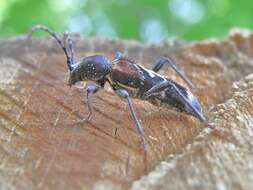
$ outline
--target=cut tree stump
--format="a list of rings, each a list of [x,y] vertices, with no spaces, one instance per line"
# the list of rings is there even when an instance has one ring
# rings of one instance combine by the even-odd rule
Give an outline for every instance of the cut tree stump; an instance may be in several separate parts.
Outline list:
[[[249,189],[253,187],[253,77],[253,35],[250,31],[234,28],[225,40],[209,40],[201,42],[188,43],[175,41],[157,45],[143,44],[133,41],[90,39],[74,36],[74,46],[78,60],[85,56],[96,54],[103,54],[112,59],[115,51],[120,51],[149,69],[162,56],[170,56],[192,81],[198,89],[192,91],[199,99],[203,107],[205,116],[216,129],[209,129],[193,117],[163,108],[156,107],[147,102],[139,100],[133,101],[145,132],[145,137],[148,143],[147,158],[144,157],[141,144],[126,102],[118,97],[108,86],[92,97],[94,113],[92,119],[88,122],[80,122],[88,113],[85,100],[85,89],[67,86],[68,74],[65,55],[52,38],[33,38],[28,43],[23,36],[19,37],[0,38],[0,182],[0,189],[130,189],[134,190],[149,189]],[[165,67],[161,73],[183,85],[187,86],[173,71]]]

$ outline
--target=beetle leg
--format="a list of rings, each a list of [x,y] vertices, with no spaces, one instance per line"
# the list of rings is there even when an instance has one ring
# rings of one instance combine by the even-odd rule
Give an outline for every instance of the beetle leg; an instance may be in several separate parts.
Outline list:
[[[90,94],[94,94],[101,88],[99,87],[98,86],[93,84],[89,84],[87,87],[86,92],[87,90],[86,100],[89,113],[88,116],[84,119],[82,120],[85,121],[89,121],[91,117],[93,112],[92,111],[92,107],[90,98]]]
[[[134,118],[135,126],[140,136],[142,144],[144,148],[145,153],[147,149],[145,140],[144,135],[145,137],[144,131],[137,117],[136,112],[133,105],[130,97],[127,91],[123,89],[119,89],[117,90],[116,91],[116,92],[119,97],[127,99],[127,100],[131,113],[133,120]]]
[[[156,72],[157,72],[166,64],[172,68],[187,84],[190,88],[195,88],[192,82],[182,73],[172,61],[172,60],[166,57],[161,58],[153,67],[152,70]]]
[[[193,111],[196,116],[201,122],[205,122],[206,120],[202,113],[197,110],[188,100],[178,88],[174,83],[168,80],[161,82],[154,86],[145,93],[144,96],[147,98],[158,93],[162,91],[168,87],[173,87],[176,92],[178,95],[187,106]]]

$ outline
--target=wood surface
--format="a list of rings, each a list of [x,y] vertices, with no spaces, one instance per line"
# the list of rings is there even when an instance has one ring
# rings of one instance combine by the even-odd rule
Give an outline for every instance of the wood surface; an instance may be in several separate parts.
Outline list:
[[[115,51],[120,51],[149,69],[162,56],[170,56],[198,88],[192,91],[200,100],[209,123],[213,125],[216,129],[209,129],[193,117],[163,108],[156,107],[144,101],[137,100],[133,101],[145,132],[145,137],[148,143],[147,157],[144,157],[138,134],[134,126],[126,101],[121,99],[111,90],[109,86],[92,97],[94,114],[90,122],[80,122],[88,113],[85,100],[85,91],[78,86],[70,88],[67,84],[68,76],[65,56],[54,40],[47,38],[34,38],[28,43],[23,36],[4,38],[0,38],[0,189],[131,189],[136,190],[151,189],[250,189],[253,185],[253,133],[252,102],[253,78],[251,74],[253,70],[253,34],[246,30],[234,29],[227,38],[220,40],[213,39],[200,42],[189,43],[176,41],[163,43],[158,45],[140,43],[135,41],[90,39],[74,36],[74,43],[77,59],[94,54],[104,54],[112,59]],[[165,67],[160,73],[186,86],[182,80],[170,69]]]

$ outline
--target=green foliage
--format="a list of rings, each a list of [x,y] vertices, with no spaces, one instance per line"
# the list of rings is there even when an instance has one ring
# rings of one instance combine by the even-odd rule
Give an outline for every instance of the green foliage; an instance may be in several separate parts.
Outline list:
[[[164,39],[171,38],[179,38],[187,40],[197,40],[206,38],[212,36],[221,37],[226,34],[231,27],[238,26],[242,27],[253,28],[253,13],[252,9],[253,5],[253,1],[249,0],[154,0],[81,0],[41,0],[37,1],[33,0],[0,0],[0,35],[12,35],[21,33],[25,33],[34,25],[39,24],[43,24],[48,26],[59,32],[62,32],[67,29],[76,32],[80,32],[88,36],[99,36],[113,38],[117,37],[121,38],[136,39],[149,42],[158,42]]]

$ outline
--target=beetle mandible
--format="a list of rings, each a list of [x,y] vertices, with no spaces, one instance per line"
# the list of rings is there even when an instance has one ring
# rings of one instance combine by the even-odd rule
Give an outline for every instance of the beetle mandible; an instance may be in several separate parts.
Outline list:
[[[69,86],[73,85],[78,82],[83,81],[90,81],[94,84],[89,84],[86,89],[87,93],[86,100],[87,98],[87,105],[89,113],[85,120],[89,120],[92,115],[92,109],[90,95],[97,92],[104,87],[105,83],[109,83],[118,96],[127,100],[136,128],[140,136],[142,144],[146,151],[146,144],[144,136],[144,131],[137,117],[131,98],[136,98],[148,101],[157,106],[163,106],[176,109],[176,110],[198,118],[202,122],[206,122],[204,115],[203,117],[202,109],[198,100],[189,90],[170,79],[157,73],[166,63],[169,66],[191,87],[193,86],[189,79],[182,73],[178,69],[169,58],[163,57],[157,62],[151,70],[144,67],[125,57],[120,52],[116,52],[115,57],[111,62],[107,57],[100,55],[96,55],[85,57],[78,63],[76,63],[74,55],[73,44],[69,34],[65,32],[63,41],[52,31],[48,27],[41,25],[37,25],[33,27],[28,35],[28,39],[34,31],[39,30],[47,31],[58,43],[66,55],[68,68],[70,73],[69,76]]]

